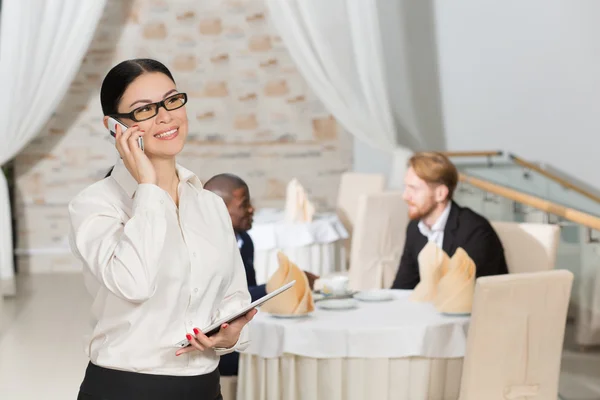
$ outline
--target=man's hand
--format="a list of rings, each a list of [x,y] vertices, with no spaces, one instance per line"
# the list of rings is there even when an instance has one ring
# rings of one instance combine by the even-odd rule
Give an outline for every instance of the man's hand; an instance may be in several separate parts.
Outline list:
[[[320,277],[311,273],[307,271],[304,271],[305,274],[308,280],[310,289],[313,290],[315,281],[320,278]]]

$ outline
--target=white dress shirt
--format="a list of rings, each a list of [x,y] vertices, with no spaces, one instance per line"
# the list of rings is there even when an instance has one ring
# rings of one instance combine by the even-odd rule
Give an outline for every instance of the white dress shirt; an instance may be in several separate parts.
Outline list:
[[[443,248],[444,231],[449,215],[451,207],[452,202],[448,202],[448,203],[441,215],[438,218],[430,229],[421,219],[418,224],[418,228],[422,235],[426,236],[429,241],[433,241],[440,249]]]
[[[208,349],[203,352],[196,351],[177,356],[175,345],[196,327],[201,329],[250,303],[244,268],[228,212],[222,198],[203,189],[199,179],[190,171],[177,165],[179,202],[178,208],[167,192],[152,184],[138,184],[120,161],[110,177],[87,187],[68,204],[71,222],[71,245],[73,253],[83,261],[86,286],[93,297],[92,313],[94,318],[93,333],[86,340],[87,354],[94,364],[108,368],[160,375],[198,375],[210,373],[217,368],[220,355],[245,348],[248,344],[248,331],[244,329],[237,344],[231,349]]]

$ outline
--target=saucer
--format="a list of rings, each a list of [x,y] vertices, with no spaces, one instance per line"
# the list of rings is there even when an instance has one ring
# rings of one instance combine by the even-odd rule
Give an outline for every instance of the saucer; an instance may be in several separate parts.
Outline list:
[[[375,302],[390,301],[396,299],[391,292],[387,290],[367,290],[356,293],[353,297],[358,300],[368,302]]]
[[[357,308],[359,304],[358,301],[351,298],[346,298],[344,299],[328,299],[320,301],[316,304],[318,308],[329,310],[344,310]]]
[[[348,299],[353,297],[357,292],[355,291],[348,291],[340,293],[327,292],[319,291],[315,291],[313,294],[313,298],[315,301],[327,299]]]

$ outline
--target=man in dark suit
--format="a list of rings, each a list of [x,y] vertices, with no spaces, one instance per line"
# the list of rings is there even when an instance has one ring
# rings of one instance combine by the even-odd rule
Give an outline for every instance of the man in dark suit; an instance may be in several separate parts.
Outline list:
[[[248,287],[253,302],[267,294],[265,283],[257,286],[254,264],[254,246],[251,238],[247,232],[252,228],[254,209],[251,203],[249,189],[244,180],[234,174],[219,174],[208,180],[204,185],[204,189],[211,191],[220,196],[224,201],[230,215],[245,269]],[[239,354],[235,352],[221,357],[219,365],[219,371],[222,376],[235,376],[238,372]],[[305,271],[311,289],[318,276]]]
[[[449,257],[453,256],[458,247],[463,248],[476,265],[476,277],[508,273],[503,247],[496,233],[487,219],[468,208],[461,207],[451,199],[458,182],[458,173],[456,168],[445,155],[435,152],[416,153],[409,161],[409,168],[405,176],[403,197],[408,206],[410,222],[407,228],[405,245],[399,268],[392,289],[414,289],[420,281],[418,255],[428,242],[432,241],[446,252]]]
[[[252,228],[254,209],[251,203],[249,190],[247,184],[238,176],[230,174],[221,174],[215,176],[207,181],[204,185],[204,189],[211,191],[218,195],[224,200],[231,218],[233,227],[236,237],[246,272],[247,283],[252,300],[252,302],[266,295],[266,285],[257,285],[254,264],[254,245],[247,231]]]

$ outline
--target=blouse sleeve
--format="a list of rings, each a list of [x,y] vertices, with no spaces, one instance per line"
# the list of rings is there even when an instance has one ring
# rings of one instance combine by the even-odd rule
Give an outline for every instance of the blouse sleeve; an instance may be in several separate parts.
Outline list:
[[[222,302],[219,307],[216,320],[222,318],[233,313],[250,304],[251,300],[248,288],[245,269],[233,230],[231,220],[226,208],[223,204],[222,210],[224,219],[230,231],[229,250],[231,253],[232,270],[231,279]],[[232,347],[227,349],[217,348],[215,350],[218,355],[223,355],[235,351],[244,350],[249,344],[249,328],[247,324],[242,330],[239,338],[236,344]]]
[[[71,225],[70,239],[72,250],[84,262],[96,279],[115,295],[125,300],[135,303],[140,303],[152,297],[156,289],[156,279],[159,269],[159,258],[162,250],[167,228],[165,212],[166,208],[164,191],[154,184],[139,184],[133,204],[132,217],[124,223],[121,213],[109,201],[94,193],[84,191],[69,204],[69,210]]]

